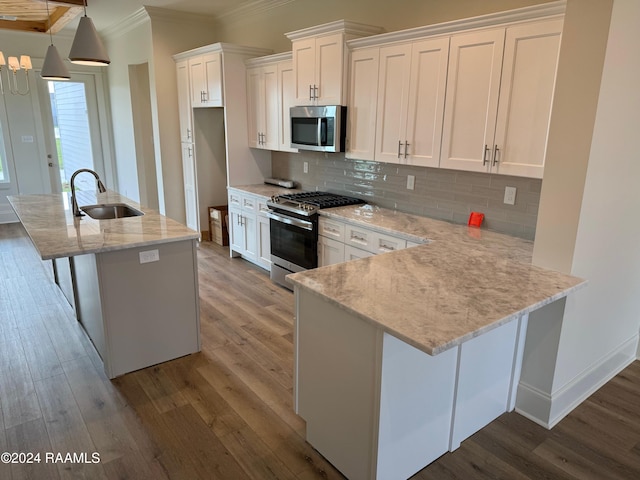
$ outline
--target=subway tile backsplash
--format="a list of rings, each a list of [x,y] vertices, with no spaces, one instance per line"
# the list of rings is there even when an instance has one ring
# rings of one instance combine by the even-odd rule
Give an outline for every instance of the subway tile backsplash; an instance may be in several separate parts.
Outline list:
[[[272,173],[274,177],[294,180],[305,190],[320,190],[336,192],[354,196],[376,205],[405,212],[444,220],[461,224],[467,223],[470,212],[477,211],[485,213],[484,228],[527,239],[534,240],[542,180],[520,177],[401,165],[346,159],[343,154],[328,154],[312,152],[291,153],[272,152]],[[503,203],[505,186],[517,187],[516,202],[514,206]],[[410,191],[407,187],[407,175],[415,175],[415,189]],[[304,162],[308,162],[308,173],[304,173]]]

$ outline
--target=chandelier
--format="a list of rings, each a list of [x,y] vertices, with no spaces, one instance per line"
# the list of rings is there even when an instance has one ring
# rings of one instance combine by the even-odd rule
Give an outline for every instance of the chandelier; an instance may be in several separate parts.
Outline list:
[[[29,72],[32,68],[31,58],[27,55],[21,55],[19,60],[14,56],[9,56],[6,61],[5,58],[4,53],[0,51],[0,92],[4,95],[4,85],[2,81],[2,70],[6,69],[7,84],[9,92],[14,95],[26,95],[30,92],[29,83]],[[21,90],[18,84],[18,71],[24,70],[25,74],[25,89]],[[13,81],[11,78],[9,71],[13,72]]]

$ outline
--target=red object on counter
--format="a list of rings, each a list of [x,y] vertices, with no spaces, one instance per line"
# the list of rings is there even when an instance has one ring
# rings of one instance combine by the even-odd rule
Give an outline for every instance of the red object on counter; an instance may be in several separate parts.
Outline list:
[[[470,217],[469,215],[468,225],[474,227],[480,227],[482,223],[484,218],[484,214],[479,212],[471,212]]]

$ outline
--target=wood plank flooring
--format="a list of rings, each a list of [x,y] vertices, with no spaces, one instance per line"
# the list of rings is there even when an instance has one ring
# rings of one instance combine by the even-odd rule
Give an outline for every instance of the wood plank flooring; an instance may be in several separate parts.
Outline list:
[[[205,241],[199,248],[202,352],[108,381],[99,358],[77,322],[70,307],[53,282],[50,262],[41,262],[20,224],[0,225],[0,452],[41,452],[41,464],[0,464],[1,480],[86,478],[95,479],[331,479],[344,478],[304,440],[305,424],[292,409],[292,342],[293,294],[272,284],[265,272],[241,259],[229,258],[227,249]],[[588,399],[550,432],[517,414],[505,414],[466,441],[456,452],[448,453],[415,475],[414,479],[640,479],[640,361],[634,363]],[[100,463],[45,463],[44,453],[99,453]]]

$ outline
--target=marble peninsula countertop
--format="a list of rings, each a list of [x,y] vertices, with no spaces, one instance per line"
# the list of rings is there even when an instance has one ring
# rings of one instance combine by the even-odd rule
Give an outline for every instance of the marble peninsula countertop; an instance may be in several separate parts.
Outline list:
[[[364,320],[378,325],[385,331],[429,354],[435,355],[561,298],[586,285],[583,279],[531,265],[533,242],[485,230],[398,212],[369,205],[322,209],[320,215],[386,233],[404,236],[409,240],[424,244],[402,250],[297,273],[287,277],[296,287],[313,293]]]
[[[124,203],[144,212],[143,216],[104,220],[95,220],[86,215],[80,218],[74,217],[71,212],[69,193],[56,194],[8,196],[9,201],[43,260],[110,251],[199,238],[198,233],[154,210],[146,208],[126,197],[111,191],[100,193],[88,191],[77,192],[78,204],[82,206],[106,203]]]

